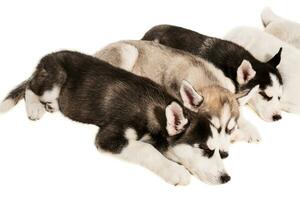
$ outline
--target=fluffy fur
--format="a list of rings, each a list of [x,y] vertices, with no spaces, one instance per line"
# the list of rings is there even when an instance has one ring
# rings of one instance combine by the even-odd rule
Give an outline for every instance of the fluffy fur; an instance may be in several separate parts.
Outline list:
[[[230,179],[225,170],[220,152],[227,154],[227,148],[221,145],[226,141],[216,140],[214,135],[218,127],[212,126],[209,116],[204,112],[194,112],[186,108],[174,97],[158,84],[146,78],[140,77],[102,61],[94,57],[71,51],[62,51],[47,55],[41,59],[33,75],[24,83],[10,93],[4,101],[4,107],[11,103],[15,104],[24,97],[27,105],[29,118],[33,120],[39,119],[45,111],[53,112],[58,109],[67,117],[75,121],[96,125],[100,128],[95,140],[96,145],[99,150],[112,154],[120,158],[142,165],[155,173],[171,184],[178,185],[189,184],[190,176],[185,167],[192,168],[205,174],[199,178],[206,182],[213,184],[227,183]],[[196,102],[197,106],[201,106],[203,99],[188,82],[184,81],[180,87],[181,95],[184,105],[191,107]],[[183,145],[194,151],[190,153],[182,149],[176,148]],[[195,157],[201,160],[190,161]],[[174,159],[174,162],[169,159]]]
[[[296,48],[300,48],[300,25],[299,23],[288,20],[277,15],[269,8],[265,8],[262,12],[261,17],[263,24],[265,28],[265,31],[286,42],[296,47]]]
[[[183,50],[205,59],[214,64],[216,68],[220,69],[224,76],[228,78],[233,84],[234,88],[233,92],[237,92],[252,88],[258,84],[263,95],[267,87],[273,85],[272,75],[277,78],[275,81],[281,84],[281,77],[276,67],[280,60],[280,51],[273,54],[275,57],[267,62],[262,62],[258,60],[242,47],[229,41],[207,36],[184,28],[168,25],[159,25],[152,28],[144,35],[143,40],[155,41],[161,44],[169,46],[178,49]],[[275,101],[266,102],[265,99],[258,95],[255,95],[253,101],[250,101],[251,106],[255,108],[261,118],[267,121],[275,121],[279,119],[280,115],[280,109],[275,106],[279,103]],[[264,107],[260,106],[266,104],[269,109],[265,111]],[[225,88],[232,90],[231,88],[225,86]],[[279,87],[277,94],[281,92]],[[253,104],[254,101],[259,103],[257,104]],[[221,78],[219,81],[223,81]]]
[[[229,108],[230,116],[238,121],[243,118],[239,118],[239,102],[241,103],[245,102],[244,100],[253,95],[253,93],[247,93],[250,91],[245,91],[240,94],[235,95],[226,88],[234,90],[234,86],[231,80],[225,76],[222,72],[212,64],[199,57],[193,55],[186,52],[175,49],[150,41],[123,41],[114,43],[97,52],[95,56],[108,62],[116,66],[123,68],[141,76],[147,77],[160,84],[164,85],[169,92],[179,97],[178,91],[182,80],[186,80],[190,82],[198,93],[204,97],[203,103],[200,107],[196,104],[192,105],[194,110],[205,111],[212,117],[216,117],[219,121],[222,116],[222,111],[224,106],[228,104]],[[249,138],[243,137],[246,141],[256,142],[260,140],[259,134],[255,131],[255,127],[252,126],[252,130],[251,133],[246,133]],[[223,123],[216,127],[225,132],[227,124]],[[135,63],[129,66],[124,66],[123,63]],[[130,45],[132,50],[132,53],[128,53]],[[240,130],[244,130],[242,126],[239,126]],[[127,51],[123,51],[124,47],[126,47]],[[134,59],[135,62],[128,61]],[[135,53],[133,57],[133,51]],[[126,58],[124,62],[123,58]],[[242,135],[243,131],[240,132]]]
[[[240,27],[234,29],[225,36],[225,38],[234,42],[244,47],[248,50],[256,57],[264,61],[268,60],[278,49],[278,48],[282,47],[282,56],[281,61],[278,67],[283,79],[283,94],[278,94],[272,97],[271,101],[275,101],[276,99],[281,97],[281,100],[278,106],[287,112],[300,113],[300,98],[299,91],[300,79],[299,81],[300,68],[298,67],[300,64],[300,51],[294,47],[263,31],[254,28],[246,27]],[[267,93],[274,93],[274,86],[268,88]],[[268,108],[267,106],[264,108]]]

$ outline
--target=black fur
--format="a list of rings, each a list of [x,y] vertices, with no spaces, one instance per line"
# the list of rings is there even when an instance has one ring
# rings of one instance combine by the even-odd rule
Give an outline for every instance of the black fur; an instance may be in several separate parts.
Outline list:
[[[280,61],[280,57],[281,49],[275,57],[268,62],[265,63],[260,61],[255,58],[246,50],[242,47],[229,41],[224,40],[203,35],[193,31],[179,27],[168,25],[158,25],[149,30],[141,40],[157,41],[162,44],[173,48],[183,50],[206,59],[222,70],[225,75],[232,80],[237,90],[236,91],[252,88],[258,84],[263,91],[268,85],[272,85],[272,81],[269,74],[270,73],[274,74],[278,79],[281,85],[282,83],[282,78],[279,72],[276,68]],[[237,83],[237,70],[244,59],[248,60],[252,64],[253,68],[256,72],[256,76],[246,84],[242,86]]]
[[[24,98],[25,92],[25,90],[27,86],[27,81],[25,81],[20,84],[14,89],[9,93],[5,99],[5,100],[8,99],[13,99],[15,104],[20,101],[20,100]]]
[[[150,134],[151,142],[159,151],[163,152],[171,145],[182,143],[194,144],[195,143],[205,143],[211,134],[208,118],[205,113],[195,113],[183,108],[186,118],[189,120],[189,125],[181,134],[171,137],[167,134],[166,125],[165,109],[171,102],[176,101],[182,108],[182,104],[175,98],[166,92],[164,88],[149,79],[141,77],[111,65],[96,58],[76,52],[66,51],[63,51],[50,54],[41,59],[34,74],[27,84],[29,88],[36,94],[40,96],[47,90],[51,89],[55,85],[61,87],[60,94],[58,100],[60,111],[69,118],[76,121],[89,124],[93,124],[100,127],[99,131],[96,137],[96,146],[104,150],[114,153],[120,153],[128,143],[124,135],[124,131],[128,128],[136,129],[139,140],[146,134]],[[149,117],[149,112],[151,112],[154,117]]]

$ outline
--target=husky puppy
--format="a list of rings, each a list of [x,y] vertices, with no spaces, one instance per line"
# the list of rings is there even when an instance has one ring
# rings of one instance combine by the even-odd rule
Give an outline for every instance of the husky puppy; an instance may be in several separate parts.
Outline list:
[[[124,70],[115,67],[94,57],[71,51],[62,51],[50,54],[42,58],[32,76],[11,92],[0,106],[1,111],[5,111],[17,104],[19,100],[25,98],[29,118],[33,120],[39,120],[45,111],[52,112],[59,111],[72,120],[93,125],[100,127],[95,142],[99,150],[110,153],[118,157],[143,166],[149,169],[171,184],[178,185],[184,185],[189,183],[190,177],[189,171],[205,182],[212,184],[220,184],[228,182],[230,178],[225,169],[222,160],[228,156],[229,134],[235,130],[238,117],[238,111],[232,112],[232,104],[224,100],[223,112],[227,115],[221,122],[217,121],[198,109],[204,100],[187,81],[183,81],[179,87],[179,91],[183,104],[170,94],[161,86],[146,78],[138,76]],[[249,95],[235,96],[239,102],[243,102]],[[226,123],[226,134],[221,123]],[[215,98],[213,93],[210,98]]]
[[[144,35],[143,40],[155,41],[161,44],[192,53],[205,59],[214,64],[217,69],[221,70],[222,74],[230,80],[227,89],[234,88],[233,92],[243,91],[243,90],[252,88],[256,85],[259,85],[260,89],[259,94],[254,96],[252,100],[249,103],[256,111],[260,117],[266,121],[276,121],[281,119],[281,111],[279,106],[279,101],[276,97],[280,97],[282,92],[281,88],[282,82],[281,77],[276,67],[280,61],[280,57],[281,51],[277,52],[273,51],[275,56],[266,62],[261,62],[254,57],[246,50],[240,46],[228,41],[203,35],[193,31],[179,27],[168,25],[160,25],[152,28]],[[269,99],[273,97],[273,101]]]
[[[258,29],[247,27],[240,27],[235,29],[234,29],[225,36],[225,38],[234,42],[242,46],[248,50],[256,57],[262,60],[267,60],[276,52],[278,48],[282,47],[283,49],[281,61],[278,67],[283,79],[283,94],[273,95],[277,92],[276,88],[281,87],[281,82],[276,82],[274,75],[272,78],[274,83],[266,89],[264,96],[270,101],[276,102],[280,101],[279,107],[280,107],[285,111],[300,114],[300,96],[298,87],[300,84],[299,76],[300,72],[300,68],[298,67],[300,64],[300,51],[294,47],[265,32]],[[253,102],[257,104],[260,104],[260,102]]]
[[[261,17],[263,24],[265,28],[265,31],[286,42],[298,48],[300,48],[300,24],[295,22],[290,21],[281,17],[277,15],[269,8],[265,8],[262,12]]]
[[[224,135],[229,135],[227,127],[230,118],[234,117],[237,121],[239,119],[239,128],[232,135],[232,140],[244,140],[248,142],[259,142],[260,136],[253,126],[238,117],[239,115],[239,105],[243,104],[257,92],[258,87],[254,88],[251,92],[247,91],[241,94],[247,94],[244,102],[238,103],[236,99],[240,94],[235,95],[225,88],[231,83],[230,79],[226,78],[223,73],[211,64],[200,58],[183,51],[178,50],[149,41],[122,41],[109,45],[95,54],[95,56],[110,63],[111,64],[127,70],[141,76],[147,77],[160,84],[164,85],[169,92],[179,97],[178,91],[182,80],[186,80],[190,82],[198,93],[204,97],[203,106],[195,108],[184,105],[195,111],[204,110],[209,114],[213,120],[214,126],[218,128],[220,133],[224,131]],[[230,89],[234,90],[234,86]]]

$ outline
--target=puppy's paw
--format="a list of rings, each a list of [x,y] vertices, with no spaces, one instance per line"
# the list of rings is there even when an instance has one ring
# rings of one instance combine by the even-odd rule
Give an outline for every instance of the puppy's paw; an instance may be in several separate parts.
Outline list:
[[[256,143],[256,144],[261,142],[261,137],[259,133],[254,131],[253,132],[247,133],[245,135],[245,141],[247,141],[249,143]]]
[[[44,115],[45,111],[44,105],[39,102],[32,102],[30,103],[26,102],[26,105],[27,115],[29,119],[34,121],[38,120]]]
[[[232,134],[231,138],[231,142],[233,143],[239,141],[244,141],[250,143],[256,143],[256,144],[260,142],[261,141],[261,137],[259,133],[255,129],[251,131],[252,130],[248,130],[247,132],[243,130],[238,129]]]
[[[160,173],[161,177],[165,179],[165,181],[175,186],[180,185],[188,185],[190,182],[191,175],[190,174],[184,167],[176,163],[172,163],[171,165],[160,170]]]

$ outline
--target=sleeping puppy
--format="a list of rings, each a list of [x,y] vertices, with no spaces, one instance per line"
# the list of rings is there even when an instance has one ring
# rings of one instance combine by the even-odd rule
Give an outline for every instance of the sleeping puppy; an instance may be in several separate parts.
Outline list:
[[[300,48],[300,24],[295,22],[290,21],[279,16],[274,13],[273,12],[270,8],[265,8],[262,13],[261,16],[262,21],[265,28],[265,31],[286,42],[296,47],[296,48]]]
[[[181,95],[178,93],[182,80],[188,80],[198,93],[204,97],[203,105],[194,107],[186,106],[196,112],[202,112],[203,110],[208,113],[212,120],[212,124],[217,128],[220,133],[223,132],[227,135],[231,135],[233,141],[241,140],[254,143],[259,142],[260,137],[254,126],[247,122],[241,117],[239,117],[239,106],[247,102],[257,91],[258,87],[255,87],[251,90],[246,90],[236,95],[226,88],[234,89],[231,85],[231,80],[225,77],[222,72],[210,63],[200,58],[183,51],[178,50],[153,42],[136,40],[138,41],[123,41],[114,43],[109,45],[95,54],[96,57],[106,61],[113,65],[127,70],[141,76],[147,77],[158,83],[163,85],[171,93],[177,96]],[[233,134],[229,134],[231,130],[227,128],[229,121],[233,118],[238,122],[238,129],[234,130]],[[245,95],[244,101],[237,101],[236,97]]]
[[[261,118],[266,121],[276,121],[281,119],[278,96],[281,96],[282,91],[281,86],[282,85],[281,76],[277,69],[277,66],[280,61],[280,57],[281,51],[278,52],[279,48],[275,51],[273,53],[269,60],[259,61],[246,50],[240,46],[228,41],[208,36],[183,28],[169,25],[160,25],[152,28],[144,35],[143,40],[155,41],[161,44],[174,48],[186,51],[200,57],[205,59],[210,62],[226,76],[231,81],[227,89],[234,88],[233,92],[237,92],[253,88],[255,85],[259,85],[259,94],[254,96],[252,100],[248,103],[253,107]],[[274,97],[275,98],[271,101],[269,97]]]
[[[273,84],[267,88],[264,94],[265,98],[270,102],[275,103],[285,111],[300,114],[300,98],[299,89],[300,81],[299,77],[300,71],[299,64],[300,66],[300,51],[294,47],[267,33],[258,29],[247,27],[241,27],[234,29],[225,36],[225,38],[242,46],[248,50],[256,57],[264,61],[269,60],[272,55],[276,52],[278,48],[283,48],[281,60],[278,69],[282,76],[282,82],[274,81],[275,79],[273,76]],[[276,94],[276,88],[278,87],[283,88],[283,94]],[[254,104],[259,104],[259,102],[254,102]]]
[[[52,112],[59,111],[67,117],[75,121],[96,125],[100,128],[95,141],[97,148],[104,152],[110,153],[118,157],[143,166],[154,172],[168,182],[174,185],[184,185],[189,183],[190,178],[189,171],[205,182],[212,184],[220,184],[228,182],[230,178],[225,169],[222,160],[228,156],[228,149],[230,133],[234,131],[237,125],[238,112],[226,118],[226,132],[220,129],[220,125],[206,113],[198,110],[204,100],[187,81],[183,81],[179,87],[181,102],[166,91],[163,87],[152,81],[115,67],[94,57],[71,51],[63,51],[50,54],[42,58],[32,76],[11,92],[0,106],[1,111],[7,111],[25,97],[28,117],[32,120],[37,120],[41,118],[45,111]],[[236,96],[237,101],[245,101],[246,96]]]

